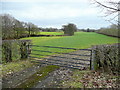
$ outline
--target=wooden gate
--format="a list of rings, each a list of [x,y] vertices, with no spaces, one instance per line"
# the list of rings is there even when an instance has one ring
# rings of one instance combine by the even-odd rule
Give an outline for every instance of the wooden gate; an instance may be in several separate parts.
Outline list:
[[[44,64],[54,65],[58,65],[64,67],[75,68],[79,69],[84,68],[90,68],[91,70],[91,64],[92,54],[92,50],[90,49],[85,49],[71,48],[59,47],[49,46],[45,46],[31,45],[31,52],[30,56],[29,56],[32,62],[38,62]]]

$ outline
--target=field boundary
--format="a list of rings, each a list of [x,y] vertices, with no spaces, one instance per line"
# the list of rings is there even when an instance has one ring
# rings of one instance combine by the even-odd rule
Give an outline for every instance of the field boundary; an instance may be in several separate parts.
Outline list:
[[[35,49],[31,49],[32,52],[31,52],[30,56],[29,56],[32,61],[32,62],[36,62],[50,65],[56,65],[64,67],[73,68],[81,69],[82,68],[89,68],[91,69],[92,51],[91,49],[83,49],[73,48],[63,47],[47,46],[31,45],[31,48],[35,47],[39,48],[37,50]],[[46,50],[40,50],[41,47],[43,47],[47,49],[52,48],[52,49],[54,48],[62,50],[62,49],[65,50],[73,50],[75,51],[65,53],[61,52],[57,52]],[[52,53],[52,55],[48,55],[40,54],[44,52],[47,53]],[[39,56],[46,56],[43,58],[39,58]]]
[[[96,32],[96,33],[108,36],[118,38],[120,38],[119,33],[118,36],[106,34],[104,33]]]

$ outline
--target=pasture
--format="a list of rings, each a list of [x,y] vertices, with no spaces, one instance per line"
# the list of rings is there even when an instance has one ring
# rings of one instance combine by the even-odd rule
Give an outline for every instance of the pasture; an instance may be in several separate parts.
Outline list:
[[[118,43],[118,38],[115,38],[99,34],[92,32],[76,32],[74,36],[66,36],[62,37],[64,36],[60,37],[57,36],[53,37],[34,37],[22,38],[22,40],[27,40],[25,39],[30,40],[32,40],[32,44],[35,45],[50,46],[56,46],[65,47],[78,48],[82,49],[86,48],[90,48],[92,44],[93,45],[97,45],[106,44]],[[48,31],[47,33],[45,32],[42,33],[45,34],[43,33],[48,34]],[[53,33],[52,31],[51,34]],[[49,33],[50,35],[50,32]]]
[[[118,43],[118,38],[111,37],[104,35],[93,32],[76,32],[74,36],[59,36],[43,37],[34,37],[22,38],[22,40],[30,40],[32,41],[32,45],[47,46],[66,47],[73,48],[77,48],[82,49],[89,48],[93,45],[108,44]],[[2,68],[3,74],[5,76],[12,73],[12,74],[17,72],[20,71],[21,71],[34,65],[36,64],[29,61],[31,60],[23,61],[25,60],[21,61],[22,60],[14,62],[13,62],[5,64],[4,65]],[[33,76],[34,76],[34,78],[32,81],[31,78],[28,82],[32,83],[31,84],[25,84],[26,85],[30,85],[35,83],[32,82],[36,82],[40,79],[40,80],[42,79],[50,73],[48,72],[52,72],[51,71],[56,69],[56,66],[50,65],[52,66],[47,66],[47,70],[46,67],[41,68],[43,69],[43,70],[39,72],[41,73],[42,72],[44,73],[40,78],[38,78],[35,73]],[[70,52],[74,50],[69,50],[65,49],[67,50],[62,49],[50,48],[40,47],[42,48],[36,47],[32,47],[32,49],[40,50],[44,50],[54,52]],[[32,55],[34,53],[38,54],[47,55],[52,55],[57,53],[40,52],[36,51],[32,51]],[[42,33],[47,35],[49,34],[53,35],[61,33],[62,32],[48,32],[50,33],[46,32],[44,32]],[[45,56],[33,55],[32,56],[43,58]],[[24,83],[19,86],[23,87]],[[72,84],[76,82],[72,82],[69,84],[73,83]],[[76,85],[75,83],[75,87],[77,87]],[[45,73],[43,72],[43,71],[45,71]],[[50,69],[53,68],[52,70]],[[11,66],[12,64],[12,68]],[[76,78],[75,79],[76,81]]]
[[[45,35],[63,35],[65,33],[61,32],[41,32],[38,34]]]
[[[77,48],[82,49],[89,48],[93,45],[97,45],[108,44],[118,43],[118,38],[115,38],[111,37],[96,33],[92,32],[76,32],[74,36],[62,36],[46,37],[35,37],[23,38],[23,40],[27,39],[28,40],[32,40],[32,44],[34,45],[47,46],[65,47],[73,48]],[[41,47],[42,48],[34,47],[31,49],[44,50],[55,52],[69,52],[72,50],[64,50],[53,48],[55,49],[51,48],[47,48]],[[49,55],[54,54],[56,53],[41,52],[40,53],[44,55]],[[32,52],[37,54],[40,52],[34,51]],[[46,34],[49,33],[47,32],[42,32]],[[48,32],[50,33],[52,34],[53,32]],[[42,57],[44,56],[40,56],[38,57]],[[56,31],[55,33],[57,33]]]

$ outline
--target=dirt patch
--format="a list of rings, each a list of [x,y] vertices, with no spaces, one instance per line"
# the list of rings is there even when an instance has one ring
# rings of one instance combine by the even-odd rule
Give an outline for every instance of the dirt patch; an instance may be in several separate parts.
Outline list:
[[[17,73],[14,73],[10,75],[7,77],[3,77],[2,80],[2,88],[12,88],[16,87],[19,83],[24,82],[24,80],[25,80],[33,74],[37,72],[42,66],[43,68],[43,65],[39,64],[37,65],[35,65],[31,67]]]
[[[57,88],[61,87],[60,84],[61,82],[65,80],[69,80],[72,75],[73,71],[73,69],[66,68],[64,67],[60,67],[60,68],[56,70],[49,74],[49,75],[45,80],[39,81],[37,85],[36,84],[34,88]]]

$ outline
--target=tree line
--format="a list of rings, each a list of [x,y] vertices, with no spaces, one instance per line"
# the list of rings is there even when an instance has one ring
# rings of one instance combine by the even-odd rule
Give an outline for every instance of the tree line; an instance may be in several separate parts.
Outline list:
[[[113,24],[108,27],[104,27],[97,30],[96,32],[102,34],[115,37],[120,37],[119,32],[119,26],[117,24]]]
[[[61,29],[53,28],[52,27],[48,28],[43,28],[41,27],[38,29],[42,32],[57,32],[61,31]]]
[[[29,22],[30,23],[23,22],[16,19],[10,15],[8,14],[1,14],[0,17],[2,20],[2,37],[3,41],[5,39],[17,39],[23,37],[27,37],[34,34],[37,34],[39,30],[38,26],[34,24]]]
[[[63,31],[65,36],[70,36],[74,35],[74,31],[75,32],[78,30],[75,24],[71,23],[66,24],[68,25],[63,25],[61,29],[53,28],[52,27],[48,28],[40,28],[39,27],[40,31],[45,32],[59,32]]]
[[[18,39],[24,37],[28,37],[34,35],[36,35],[40,33],[40,31],[45,32],[54,32],[63,31],[65,36],[71,36],[75,34],[73,33],[77,31],[77,28],[75,24],[70,23],[66,25],[63,25],[61,29],[53,28],[46,28],[38,27],[38,26],[34,24],[29,22],[30,23],[23,22],[16,19],[10,15],[8,14],[0,14],[0,18],[2,19],[2,38],[3,40],[10,39]]]

